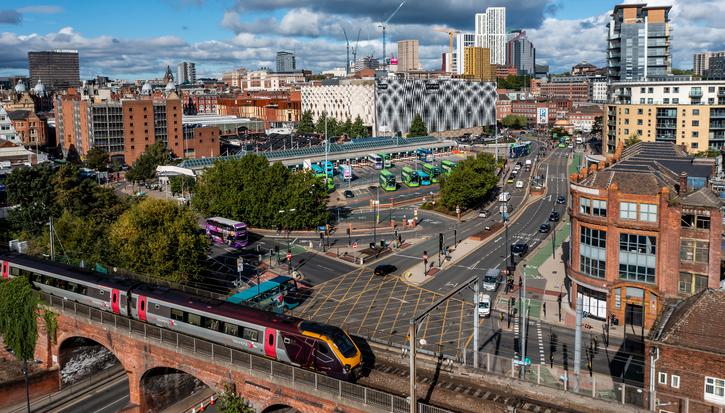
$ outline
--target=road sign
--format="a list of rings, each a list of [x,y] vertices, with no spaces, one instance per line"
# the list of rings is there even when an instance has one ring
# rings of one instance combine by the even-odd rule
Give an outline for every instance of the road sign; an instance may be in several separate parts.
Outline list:
[[[238,257],[237,260],[237,272],[243,272],[243,257]]]

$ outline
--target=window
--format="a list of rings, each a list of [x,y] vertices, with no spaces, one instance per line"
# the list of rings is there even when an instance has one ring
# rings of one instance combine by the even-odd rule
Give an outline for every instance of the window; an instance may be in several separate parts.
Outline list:
[[[647,93],[651,94],[655,92],[654,91],[653,87],[648,87]]]
[[[629,114],[629,108],[625,108],[624,111],[625,114]]]
[[[699,132],[697,131],[693,131],[692,134],[692,138],[696,138],[699,137]]]
[[[173,320],[180,321],[184,322],[184,312],[181,310],[176,309],[172,308],[171,311],[171,317]]]
[[[663,98],[663,102],[664,104],[668,104],[670,103],[670,99],[668,98]]]
[[[606,231],[594,229],[588,227],[582,226],[580,237],[580,271],[584,274],[595,277],[604,278],[606,271]]]
[[[196,314],[189,313],[185,313],[187,314],[187,323],[196,326],[201,326],[201,316]]]
[[[657,204],[646,204],[644,203],[639,205],[640,212],[639,214],[639,218],[641,221],[652,222],[657,222]]]
[[[588,198],[581,197],[580,200],[580,213],[585,214],[591,214],[591,200]]]
[[[619,273],[620,279],[642,282],[655,283],[656,261],[656,237],[643,235],[621,233],[619,245],[620,249],[619,254]]]
[[[249,328],[244,328],[243,334],[242,338],[250,341],[259,342],[259,331]]]
[[[679,98],[673,98],[672,101],[673,104],[679,104]]]
[[[696,116],[700,114],[700,113],[699,109],[693,109],[692,112],[693,116]]]
[[[679,389],[680,383],[680,377],[677,375],[673,375],[675,374],[671,375],[671,387],[678,389]]]
[[[637,125],[643,125],[643,120],[641,119],[637,119]]]
[[[624,119],[624,123],[625,125],[629,125],[630,121],[629,123],[629,119]]]
[[[692,120],[692,126],[699,126],[699,120]]]
[[[673,93],[679,93],[679,87],[673,87]]]
[[[605,217],[607,216],[607,201],[605,200],[598,200],[594,199],[593,201],[592,199],[592,215],[596,216]]]
[[[646,93],[646,89],[645,87],[641,87],[640,89],[640,93]]]
[[[220,331],[220,321],[218,320],[206,317],[203,317],[204,327],[204,328],[215,331]]]
[[[640,102],[638,103],[642,104],[645,104],[645,98],[640,98]]]
[[[636,219],[637,207],[637,203],[624,202],[620,202],[620,219],[629,219],[633,220]]]
[[[268,345],[273,346],[274,344],[274,334],[269,334],[268,339]]]
[[[710,229],[710,217],[690,214],[683,214],[681,218],[681,226],[684,228]]]
[[[705,275],[701,275],[684,272],[681,271],[679,281],[679,291],[681,294],[685,294],[689,295],[694,294],[707,288],[708,281],[708,277]]]
[[[665,385],[668,383],[667,380],[667,373],[663,372],[659,372],[658,375],[658,384],[662,384]]]
[[[234,336],[238,336],[239,327],[237,325],[226,322],[225,324],[224,322],[224,333],[228,335]]]
[[[709,93],[713,93],[715,92],[715,88],[714,86],[710,86],[709,88],[708,86],[708,91]]]
[[[704,400],[719,403],[725,403],[725,380],[717,378],[711,377],[705,377],[705,389]]]
[[[699,145],[697,144],[699,143],[693,142],[695,143],[691,143],[691,148],[693,149],[697,149]]]
[[[668,87],[664,87],[664,93],[670,93],[670,88]]]
[[[680,257],[681,261],[693,263],[708,263],[709,259],[709,241],[686,239],[681,239]]]

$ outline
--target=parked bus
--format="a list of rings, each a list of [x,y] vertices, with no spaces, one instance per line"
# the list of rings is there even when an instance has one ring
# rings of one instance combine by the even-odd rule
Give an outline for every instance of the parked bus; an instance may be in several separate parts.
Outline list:
[[[457,165],[456,162],[451,161],[447,160],[443,160],[442,162],[441,160],[441,165],[442,173],[447,174],[445,175],[450,175],[453,170],[454,169],[455,169]]]
[[[267,311],[273,311],[279,313],[296,308],[301,302],[301,297],[299,293],[299,287],[297,283],[293,278],[286,276],[278,276],[272,279],[250,287],[229,297],[226,301],[235,304],[242,304],[258,308]]]
[[[384,163],[383,159],[380,155],[372,153],[368,155],[368,161],[372,164],[375,169],[383,169]]]
[[[325,171],[326,172],[328,177],[333,177],[334,175],[334,165],[333,163],[329,161],[325,161],[323,164]]]
[[[416,170],[417,173],[419,178],[420,185],[424,186],[428,186],[431,185],[431,181],[430,177],[427,173],[422,170]]]
[[[402,182],[409,187],[416,187],[420,186],[420,179],[417,172],[411,168],[406,166],[402,170],[401,174]]]
[[[432,150],[427,148],[418,148],[416,151],[417,160],[418,159],[424,162],[428,162],[432,161]]]
[[[509,158],[517,158],[529,155],[531,143],[529,140],[524,142],[511,144],[509,148]]]
[[[210,217],[212,218],[207,218],[205,228],[206,233],[214,243],[221,244],[225,244],[231,247],[239,249],[244,248],[248,243],[247,225],[245,223],[220,217]]]
[[[338,172],[341,177],[346,181],[351,181],[352,179],[352,169],[350,165],[344,164],[340,164],[338,167]]]
[[[320,166],[316,164],[312,164],[310,168],[315,176],[321,178],[325,178],[326,175],[324,169]]]
[[[379,179],[379,184],[381,188],[387,191],[393,191],[397,190],[397,185],[396,180],[394,174],[387,170],[383,170],[380,174]]]
[[[428,174],[432,183],[438,183],[440,180],[441,168],[432,164],[426,163],[424,163],[422,167],[424,172]]]
[[[383,160],[383,168],[386,169],[391,168],[392,166],[392,158],[391,154],[378,153],[380,154],[378,154]]]

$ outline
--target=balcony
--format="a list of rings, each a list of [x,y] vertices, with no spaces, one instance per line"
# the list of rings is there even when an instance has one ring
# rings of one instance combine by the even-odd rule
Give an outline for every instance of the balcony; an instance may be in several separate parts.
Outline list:
[[[718,88],[717,95],[719,97],[725,97],[725,88]]]
[[[701,89],[697,88],[691,88],[689,96],[692,98],[697,98],[697,99],[701,98],[703,94]]]

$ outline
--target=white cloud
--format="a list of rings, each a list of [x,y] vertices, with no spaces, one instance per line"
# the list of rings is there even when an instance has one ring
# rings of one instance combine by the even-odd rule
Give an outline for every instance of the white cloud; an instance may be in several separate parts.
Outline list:
[[[17,11],[24,14],[28,13],[29,14],[58,14],[63,12],[64,10],[62,7],[49,5],[38,5],[34,6],[29,6],[18,8]]]

